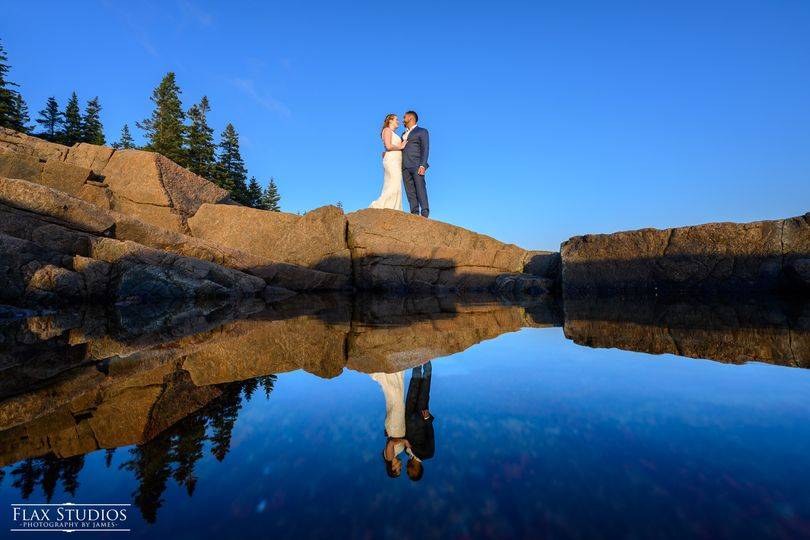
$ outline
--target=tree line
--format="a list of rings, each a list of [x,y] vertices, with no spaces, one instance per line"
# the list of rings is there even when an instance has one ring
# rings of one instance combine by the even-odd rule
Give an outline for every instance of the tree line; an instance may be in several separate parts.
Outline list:
[[[248,181],[248,172],[240,151],[239,134],[230,122],[221,133],[218,144],[214,140],[214,129],[208,124],[207,117],[211,109],[207,96],[203,96],[199,102],[184,110],[180,96],[182,92],[177,83],[174,72],[168,72],[152,93],[151,98],[154,108],[150,116],[135,125],[144,132],[147,143],[139,148],[161,154],[228,191],[232,200],[251,207],[280,212],[280,197],[275,180],[272,176],[263,190],[253,175]],[[43,109],[38,112],[35,121],[40,130],[32,129],[27,105],[17,84],[8,80],[7,75],[11,69],[5,51],[0,42],[0,125],[50,141],[68,145],[83,142],[102,145],[106,143],[100,115],[102,108],[98,97],[88,100],[82,112],[77,92],[73,92],[65,107],[61,109],[55,97],[49,97]],[[117,149],[137,148],[127,123],[122,127],[120,139],[111,145]]]

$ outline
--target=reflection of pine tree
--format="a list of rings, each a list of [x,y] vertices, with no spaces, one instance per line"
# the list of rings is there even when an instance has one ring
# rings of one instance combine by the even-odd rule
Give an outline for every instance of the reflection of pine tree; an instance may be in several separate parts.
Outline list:
[[[184,486],[189,496],[193,495],[197,480],[194,470],[196,463],[203,455],[203,446],[206,439],[206,420],[203,414],[193,414],[182,421],[172,431],[178,434],[173,438],[172,459],[176,464],[173,477],[178,484]]]
[[[135,477],[139,484],[132,496],[134,503],[139,509],[144,519],[149,523],[155,523],[157,511],[163,504],[162,494],[165,490],[167,481],[171,474],[170,459],[171,438],[167,436],[159,436],[145,444],[138,445],[130,450],[132,459],[122,464],[121,468],[133,472]]]
[[[211,452],[218,461],[223,461],[230,449],[230,444],[233,428],[239,412],[241,408],[241,392],[242,388],[240,383],[226,385],[223,389],[223,394],[216,402],[216,408],[212,408],[210,412],[210,416],[212,432],[210,439],[212,443]]]
[[[39,481],[41,472],[38,467],[36,467],[34,458],[29,458],[20,463],[18,467],[12,470],[12,476],[17,477],[12,485],[16,488],[20,489],[20,494],[23,499],[28,499]]]
[[[189,496],[193,495],[197,481],[195,470],[196,464],[203,456],[204,442],[211,440],[211,453],[221,462],[229,451],[232,431],[240,409],[243,392],[253,392],[261,382],[266,390],[272,387],[273,381],[250,380],[221,386],[222,395],[201,409],[187,416],[149,441],[130,450],[132,459],[121,465],[121,469],[131,470],[140,484],[133,494],[134,502],[147,522],[152,523],[156,520],[158,510],[163,504],[162,498],[169,476],[185,488]],[[209,426],[212,435],[206,434]]]
[[[61,481],[62,489],[74,496],[79,485],[78,476],[84,465],[84,454],[67,458],[59,458],[51,454],[38,458],[30,458],[20,463],[16,468],[11,471],[12,476],[17,479],[11,485],[19,489],[23,499],[28,499],[38,484],[40,485],[46,498],[50,503],[57,485]]]
[[[80,455],[60,460],[61,468],[61,478],[63,490],[74,496],[79,485],[78,480],[78,476],[84,465],[84,455]]]
[[[56,486],[60,476],[60,469],[58,461],[53,459],[51,460],[46,459],[42,461],[41,472],[42,470],[41,486],[46,498],[47,502],[51,502]]]
[[[246,400],[251,400],[254,393],[257,388],[258,388],[259,382],[257,378],[253,378],[242,382],[243,389],[244,395]]]
[[[105,464],[108,469],[111,465],[112,461],[116,448],[105,449]]]
[[[120,465],[120,469],[131,471],[139,485],[132,494],[134,504],[148,523],[154,523],[157,518],[157,513],[164,503],[163,496],[170,477],[185,489],[189,496],[193,495],[197,481],[195,470],[196,464],[204,455],[203,449],[206,441],[210,441],[212,455],[221,462],[229,451],[233,429],[244,399],[249,400],[259,387],[263,388],[265,396],[269,398],[277,379],[274,374],[218,386],[222,394],[203,408],[194,412],[147,442],[129,450],[129,459]],[[75,496],[78,486],[78,476],[84,465],[84,455],[61,459],[50,454],[40,458],[30,458],[19,463],[11,470],[12,486],[19,489],[23,499],[28,499],[37,487],[41,486],[47,500],[51,501],[58,485],[67,493]],[[110,467],[116,449],[106,449],[105,454],[105,464]],[[0,468],[0,483],[6,473]]]
[[[277,379],[277,375],[269,375],[265,376],[257,377],[258,381],[265,391],[265,396],[268,400],[274,388],[274,385]]]

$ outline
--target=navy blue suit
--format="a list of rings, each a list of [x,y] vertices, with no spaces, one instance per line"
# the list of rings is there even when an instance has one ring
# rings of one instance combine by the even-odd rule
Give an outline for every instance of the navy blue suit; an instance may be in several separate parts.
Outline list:
[[[411,213],[420,214],[425,217],[429,217],[429,206],[426,185],[425,176],[418,174],[418,168],[423,167],[427,170],[429,166],[428,162],[429,150],[429,131],[417,126],[410,131],[408,138],[408,142],[403,151],[402,157],[403,177],[406,193]]]

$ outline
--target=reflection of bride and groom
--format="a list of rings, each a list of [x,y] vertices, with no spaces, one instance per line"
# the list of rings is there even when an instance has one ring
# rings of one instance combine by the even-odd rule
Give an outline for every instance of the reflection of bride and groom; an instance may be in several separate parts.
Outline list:
[[[417,481],[421,479],[424,471],[422,461],[433,457],[435,450],[433,419],[429,409],[429,402],[432,367],[430,361],[418,367],[413,368],[406,399],[404,395],[404,371],[393,373],[375,373],[370,376],[380,385],[384,395],[386,404],[385,432],[386,442],[382,455],[388,476],[392,478],[400,477],[403,463],[398,456],[404,452],[407,456],[406,472],[411,481]]]

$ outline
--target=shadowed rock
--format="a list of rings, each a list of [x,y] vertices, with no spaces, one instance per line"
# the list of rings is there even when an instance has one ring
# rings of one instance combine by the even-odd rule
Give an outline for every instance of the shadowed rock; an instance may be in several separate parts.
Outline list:
[[[355,285],[361,289],[422,291],[445,290],[494,290],[497,276],[506,273],[522,273],[529,258],[528,252],[514,245],[502,243],[487,236],[478,234],[456,226],[393,210],[368,209],[348,214],[348,245],[351,250]]]
[[[656,354],[668,354],[733,363],[756,361],[785,366],[810,367],[810,306],[804,303],[792,304],[782,299],[771,297],[762,297],[745,301],[702,302],[698,299],[681,298],[668,301],[636,299],[567,298],[565,302],[565,336],[581,345],[600,348],[612,348]]]
[[[634,293],[679,292],[707,293],[737,291],[771,292],[780,290],[807,289],[809,284],[803,269],[810,253],[810,213],[796,218],[739,224],[733,223],[716,223],[662,230],[646,229],[611,234],[578,236],[564,242],[561,248],[563,290],[565,295],[630,292]]]
[[[124,150],[113,153],[102,172],[105,182],[113,193],[115,202],[113,208],[123,213],[133,216],[153,225],[177,232],[188,232],[184,221],[195,214],[201,204],[208,202],[218,203],[227,200],[228,193],[223,189],[179,166],[159,154],[138,150]]]
[[[216,275],[238,276],[231,269],[250,274],[274,286],[296,290],[335,290],[347,287],[347,277],[321,272],[259,257],[150,225],[130,216],[103,209],[51,188],[21,180],[0,178],[0,228],[1,233],[42,246],[41,252],[54,252],[72,257],[67,259],[52,254],[40,262],[64,267],[69,270],[85,273],[100,267],[74,257],[93,257],[92,246],[117,244],[99,242],[99,238],[110,236],[127,243],[128,261],[134,264],[137,259],[144,274],[164,283],[163,270],[146,270],[142,264],[155,264],[159,266],[177,265],[178,256],[184,259],[198,259],[202,265],[187,260],[183,266],[187,269],[195,268],[198,276],[203,265]],[[85,296],[97,298],[111,293],[114,300],[116,292],[94,287],[87,290]],[[176,287],[149,287],[152,297],[164,290],[176,296]],[[17,265],[12,273],[27,284]],[[16,286],[12,290],[20,296],[25,287]],[[200,289],[198,296],[211,293],[214,289]],[[167,257],[156,257],[155,250],[163,251]],[[56,300],[62,289],[52,291]],[[3,298],[14,300],[10,292]],[[125,263],[120,256],[115,262],[121,264]],[[139,251],[150,256],[139,257]],[[29,258],[24,264],[37,260]],[[106,251],[97,253],[110,253],[109,246]],[[221,272],[213,266],[223,267]]]

